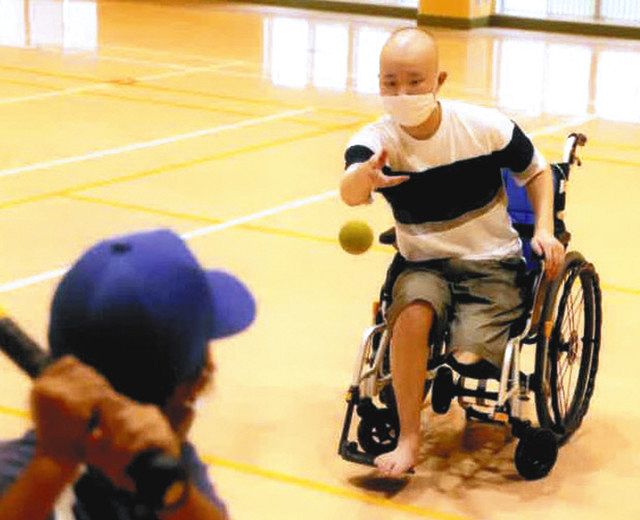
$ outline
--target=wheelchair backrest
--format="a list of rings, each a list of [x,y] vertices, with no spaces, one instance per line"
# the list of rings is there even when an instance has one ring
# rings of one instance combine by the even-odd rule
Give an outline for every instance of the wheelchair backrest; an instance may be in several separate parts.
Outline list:
[[[508,202],[507,209],[515,229],[517,230],[521,238],[528,271],[534,270],[539,267],[539,262],[533,256],[530,244],[534,229],[535,215],[527,194],[526,188],[517,185],[509,169],[502,169],[503,182],[507,195]],[[570,238],[563,219],[566,201],[566,184],[568,180],[569,163],[557,163],[551,165],[554,189],[554,232],[557,238],[566,246]]]

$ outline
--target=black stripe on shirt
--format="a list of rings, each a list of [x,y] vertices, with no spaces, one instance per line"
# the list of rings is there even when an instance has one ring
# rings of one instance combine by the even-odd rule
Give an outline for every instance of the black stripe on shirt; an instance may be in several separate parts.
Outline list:
[[[356,145],[348,148],[345,152],[345,169],[346,169],[353,164],[365,162],[369,160],[374,154],[372,150],[365,146],[361,145]]]
[[[514,123],[514,127],[510,141],[504,149],[494,152],[497,156],[497,160],[502,167],[509,168],[512,172],[521,173],[527,170],[533,159],[534,155],[534,147],[531,141],[524,133],[517,124]]]
[[[397,186],[378,190],[385,197],[392,207],[394,216],[398,222],[406,224],[416,224],[445,221],[455,219],[471,211],[479,209],[491,203],[502,188],[501,171],[495,156],[491,154],[466,160],[416,173],[409,173],[411,179]],[[391,176],[408,174],[405,172],[396,172],[385,166],[384,173]]]
[[[420,224],[430,222],[438,222],[456,219],[469,212],[483,208],[492,202],[503,187],[501,173],[501,168],[508,168],[515,172],[524,172],[533,160],[534,150],[531,142],[518,126],[514,124],[511,140],[504,149],[489,154],[459,161],[420,172],[405,172],[392,170],[388,167],[383,168],[386,175],[410,175],[410,180],[397,186],[378,190],[388,201],[398,222],[406,224]],[[350,163],[366,160],[374,153],[366,147],[360,145],[350,147],[345,155],[348,163],[351,158],[360,158]]]

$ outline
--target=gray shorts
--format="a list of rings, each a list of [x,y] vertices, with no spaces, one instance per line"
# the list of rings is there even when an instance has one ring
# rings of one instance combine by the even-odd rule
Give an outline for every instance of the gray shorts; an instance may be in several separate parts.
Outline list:
[[[522,316],[524,308],[520,279],[525,269],[524,261],[519,256],[496,260],[470,260],[454,259],[436,260],[417,264],[408,264],[395,281],[392,292],[392,302],[388,310],[387,318],[391,331],[398,316],[407,305],[418,301],[429,302],[435,311],[436,318],[431,335],[432,343],[436,344],[442,339],[445,329],[449,329],[448,349],[472,352],[481,356],[496,366],[501,367],[511,325]]]

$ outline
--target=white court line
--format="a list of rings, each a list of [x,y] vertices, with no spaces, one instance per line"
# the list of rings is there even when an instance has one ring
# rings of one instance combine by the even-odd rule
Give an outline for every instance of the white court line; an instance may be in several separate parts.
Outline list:
[[[95,61],[107,61],[152,67],[165,68],[176,70],[184,70],[192,68],[191,66],[165,62],[161,62],[150,60],[138,59],[127,57],[112,56],[103,54],[96,54],[98,55],[86,56],[87,60],[93,59]],[[239,65],[242,63],[239,62],[235,63],[225,63],[224,66],[235,65]],[[220,62],[218,65],[222,65]]]
[[[338,190],[332,190],[305,198],[294,200],[275,207],[266,209],[258,212],[230,220],[214,225],[196,229],[181,235],[184,240],[189,240],[193,238],[215,233],[230,228],[234,227],[269,216],[332,198],[338,195]],[[16,280],[0,285],[0,294],[23,288],[53,279],[61,277],[69,270],[70,266],[67,266],[38,274],[33,276]]]
[[[43,45],[36,48],[37,51],[45,52],[53,54],[57,56],[63,55],[68,56],[72,55],[82,60],[91,62],[108,61],[127,63],[138,65],[144,65],[150,67],[161,67],[178,70],[185,70],[194,66],[186,63],[180,64],[173,62],[156,61],[142,58],[137,58],[126,56],[114,56],[102,53],[106,46],[100,46],[97,52],[84,50],[63,50],[58,47]],[[210,60],[208,65],[243,65],[244,62],[237,60],[225,60]],[[198,66],[204,66],[204,64]]]
[[[40,100],[86,92],[105,89],[115,88],[122,85],[115,83],[109,83],[106,79],[104,83],[94,83],[77,87],[72,87],[51,92],[15,97],[0,99],[0,105],[6,105],[30,101]],[[236,66],[241,62],[230,62],[221,64],[197,67],[185,67],[178,70],[131,78],[136,81],[149,81],[204,72],[210,72],[229,67]]]
[[[118,45],[113,45],[110,44],[106,45],[101,45],[100,48],[103,49],[121,50],[130,52],[134,52],[138,54],[149,54],[159,56],[166,56],[174,58],[202,61],[211,63],[217,59],[215,56],[211,56],[199,54],[176,52],[154,49],[143,47],[137,47]],[[237,60],[241,64],[247,64],[252,62]]]
[[[167,144],[219,133],[228,130],[244,128],[309,113],[315,111],[315,107],[308,107],[296,110],[291,110],[257,118],[245,120],[233,123],[206,128],[195,131],[142,142],[134,143],[114,148],[96,151],[85,154],[46,161],[0,170],[0,178],[33,171],[44,170],[63,165],[72,164],[105,157],[156,147]]]
[[[181,236],[186,240],[213,233],[272,215],[318,202],[337,196],[337,190],[332,190],[301,199],[294,200],[276,207],[267,209],[242,217],[234,219],[218,224],[197,229],[186,233]],[[70,267],[66,267],[44,272],[30,277],[19,279],[0,285],[0,294],[27,287],[45,281],[63,276]],[[575,121],[586,122],[595,118],[595,116],[581,116],[583,117],[573,119],[563,124],[546,127],[540,129],[529,133],[529,135],[541,135],[547,133],[552,133],[570,126],[574,126],[581,123]]]
[[[526,133],[530,136],[535,137],[541,135],[553,133],[568,127],[578,126],[587,122],[597,119],[597,116],[590,114],[591,115],[578,116],[563,123],[546,127]]]
[[[17,280],[0,285],[0,293],[9,292],[13,290],[18,289],[63,276],[69,269],[69,267],[64,267],[44,272],[33,276]]]
[[[233,219],[217,224],[197,229],[183,234],[181,238],[188,240],[220,231],[229,228],[238,226],[248,222],[256,220],[286,211],[329,199],[337,196],[338,190],[332,190],[305,198],[294,200],[278,206],[260,211],[246,216]]]

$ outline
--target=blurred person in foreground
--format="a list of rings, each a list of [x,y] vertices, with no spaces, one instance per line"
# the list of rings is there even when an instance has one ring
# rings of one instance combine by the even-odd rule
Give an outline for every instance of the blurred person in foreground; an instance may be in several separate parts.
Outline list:
[[[158,230],[119,237],[101,242],[87,250],[60,282],[52,302],[49,329],[50,350],[56,361],[35,381],[31,395],[31,410],[35,427],[19,439],[0,443],[0,517],[4,520],[126,520],[139,518],[141,509],[125,468],[144,450],[157,449],[178,459],[189,474],[185,494],[169,509],[146,514],[143,518],[166,520],[220,520],[229,518],[224,504],[216,494],[203,463],[186,437],[194,418],[196,400],[212,381],[214,366],[209,346],[210,340],[228,336],[247,328],[255,317],[255,301],[242,282],[222,271],[204,271],[181,239],[169,230]]]

